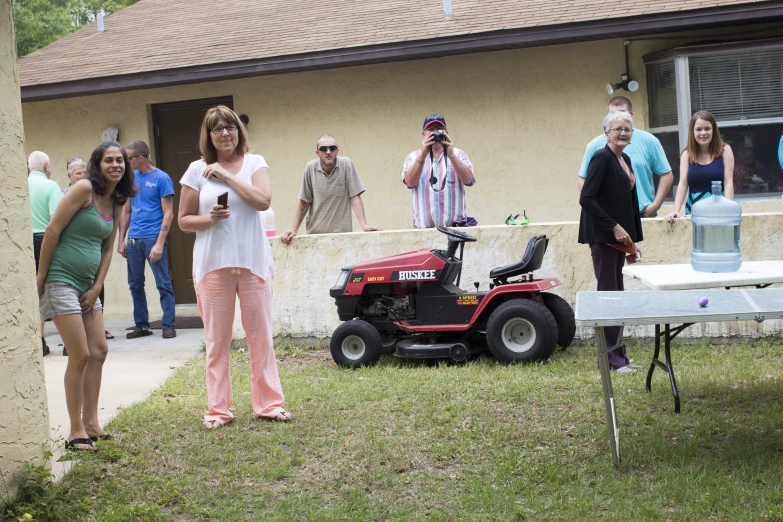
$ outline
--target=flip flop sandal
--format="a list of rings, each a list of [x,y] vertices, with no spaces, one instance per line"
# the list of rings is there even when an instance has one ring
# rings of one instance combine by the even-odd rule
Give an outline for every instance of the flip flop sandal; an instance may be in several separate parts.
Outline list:
[[[204,420],[202,423],[204,427],[208,430],[212,430],[221,428],[230,423],[232,421],[229,421],[225,423],[221,423],[220,421],[214,420]]]
[[[115,337],[114,335],[107,331],[105,331],[105,337],[107,340],[114,339]]]
[[[112,440],[113,437],[109,434],[105,433],[97,436],[89,436],[90,440],[91,440],[95,442],[99,440]]]
[[[294,419],[296,417],[292,413],[285,410],[283,410],[276,415],[272,417],[262,416],[258,419],[275,422],[288,422]]]
[[[92,440],[88,438],[78,438],[70,440],[66,440],[65,445],[65,450],[82,451],[94,451],[97,449],[94,445]],[[89,446],[89,448],[77,447],[78,446]]]
[[[523,218],[519,220],[520,214],[518,214],[515,216],[511,215],[506,219],[505,224],[510,225],[525,225],[529,224],[530,220],[526,215],[525,211],[523,211]]]

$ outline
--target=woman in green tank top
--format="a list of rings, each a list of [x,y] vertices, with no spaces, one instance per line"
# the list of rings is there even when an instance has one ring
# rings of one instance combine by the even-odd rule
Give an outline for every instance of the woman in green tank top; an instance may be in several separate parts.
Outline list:
[[[77,450],[96,450],[93,441],[108,436],[98,422],[98,403],[102,374],[102,368],[108,349],[106,342],[102,309],[98,296],[108,271],[119,221],[114,219],[116,213],[127,200],[135,195],[133,173],[123,147],[117,142],[104,142],[93,152],[88,164],[87,177],[75,183],[64,195],[50,221],[43,240],[37,277],[41,313],[46,318],[51,318],[68,349],[69,356],[65,374],[65,393],[71,428],[65,447]]]

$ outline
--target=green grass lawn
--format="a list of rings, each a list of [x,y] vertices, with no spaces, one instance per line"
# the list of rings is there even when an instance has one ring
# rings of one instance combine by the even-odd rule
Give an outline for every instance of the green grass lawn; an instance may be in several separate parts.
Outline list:
[[[337,369],[327,351],[280,347],[278,355],[287,406],[297,417],[289,424],[254,420],[250,406],[248,354],[233,352],[234,422],[221,430],[205,431],[200,420],[206,406],[203,359],[199,357],[177,371],[150,399],[124,410],[107,428],[116,438],[101,444],[98,454],[88,455],[58,484],[37,490],[11,505],[10,521],[28,511],[38,520],[78,521],[199,520],[233,521],[428,520],[441,521],[540,520],[552,521],[721,520],[783,520],[783,351],[776,340],[746,345],[687,345],[674,348],[675,367],[682,396],[682,413],[676,416],[666,375],[656,370],[652,394],[644,391],[645,370],[634,376],[613,377],[621,432],[622,468],[614,470],[609,452],[599,377],[592,348],[571,347],[539,365],[502,365],[484,357],[462,365],[410,363],[388,357],[372,368],[350,371]],[[634,346],[628,351],[637,364],[646,366],[652,351],[650,346]]]

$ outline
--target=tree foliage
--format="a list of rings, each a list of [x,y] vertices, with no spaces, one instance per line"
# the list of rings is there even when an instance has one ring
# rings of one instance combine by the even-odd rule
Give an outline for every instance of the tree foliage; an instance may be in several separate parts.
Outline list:
[[[101,9],[108,15],[139,0],[13,0],[13,13],[16,37],[17,53],[20,58],[96,20],[98,13]]]

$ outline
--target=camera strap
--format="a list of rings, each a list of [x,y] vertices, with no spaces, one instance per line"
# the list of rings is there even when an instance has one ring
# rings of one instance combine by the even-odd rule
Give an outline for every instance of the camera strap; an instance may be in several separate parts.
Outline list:
[[[445,148],[443,152],[444,162],[445,173],[444,172],[440,189],[437,188],[437,179],[434,174],[434,154],[432,149],[430,146],[431,173],[429,181],[432,186],[432,189],[436,192],[442,191],[445,187],[445,186],[449,172],[448,169],[448,159],[446,155]]]

